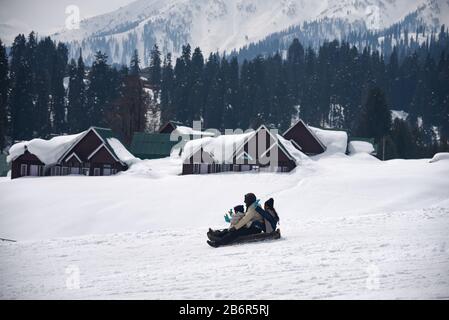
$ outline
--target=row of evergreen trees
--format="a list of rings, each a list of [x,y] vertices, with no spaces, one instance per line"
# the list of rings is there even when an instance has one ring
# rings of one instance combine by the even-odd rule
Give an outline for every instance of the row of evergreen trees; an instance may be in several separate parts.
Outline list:
[[[86,69],[81,51],[77,60],[73,59],[69,62],[67,48],[63,43],[57,44],[48,37],[38,40],[33,32],[27,38],[23,35],[17,36],[7,57],[5,46],[0,43],[0,151],[7,145],[6,136],[10,137],[10,141],[25,140],[36,137],[48,137],[54,134],[73,133],[80,132],[91,126],[113,127],[128,142],[134,131],[145,131],[147,109],[149,102],[139,75],[140,71],[138,59],[136,55],[131,64],[131,69],[124,67],[119,69],[111,67],[105,54],[98,52],[92,65]]]
[[[149,69],[140,70],[138,56],[136,51],[129,67],[116,68],[109,65],[105,54],[98,52],[91,67],[85,67],[81,51],[77,60],[68,61],[65,44],[56,44],[49,37],[38,41],[32,32],[27,40],[22,34],[15,39],[8,60],[5,47],[0,44],[0,148],[5,146],[4,137],[8,136],[15,140],[45,137],[54,134],[78,132],[92,125],[113,127],[129,143],[133,132],[148,130],[148,106],[155,105],[160,109],[162,121],[175,120],[186,123],[201,119],[204,127],[221,129],[256,127],[262,123],[283,130],[289,127],[293,118],[300,117],[312,125],[347,129],[352,135],[374,137],[378,143],[385,142],[390,156],[415,157],[427,150],[434,150],[437,143],[446,141],[449,134],[449,55],[443,51],[436,61],[429,52],[422,59],[422,54],[411,54],[400,60],[395,48],[386,63],[382,55],[366,47],[362,52],[346,43],[336,41],[324,43],[317,51],[302,46],[298,39],[293,39],[285,59],[278,53],[267,57],[260,56],[240,63],[236,57],[227,58],[213,52],[206,60],[199,47],[192,51],[189,45],[183,47],[182,54],[173,65],[171,54],[162,57],[157,45],[150,53]],[[403,110],[409,113],[409,122],[392,124],[389,109]],[[415,148],[420,143],[419,149],[406,154],[399,150],[399,137],[406,137]],[[154,93],[151,101],[144,88],[140,74],[147,76]],[[436,43],[445,47],[449,38],[443,31]],[[63,82],[68,76],[67,91]]]

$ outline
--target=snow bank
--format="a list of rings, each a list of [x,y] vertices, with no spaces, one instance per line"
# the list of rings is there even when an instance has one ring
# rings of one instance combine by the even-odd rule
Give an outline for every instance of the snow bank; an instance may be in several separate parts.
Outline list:
[[[123,145],[120,141],[115,138],[108,138],[107,140],[109,144],[113,149],[118,158],[124,163],[130,166],[140,161],[140,159],[131,154]]]
[[[438,153],[434,155],[434,157],[428,162],[432,163],[444,160],[449,160],[449,153]]]
[[[37,156],[44,164],[48,165],[55,164],[68,148],[77,141],[78,138],[83,135],[84,132],[78,134],[72,135],[61,136],[55,137],[49,140],[38,139],[34,139],[30,141],[25,141],[15,144],[10,148],[9,153],[7,160],[9,162],[24,154],[26,147],[29,152]]]
[[[336,153],[346,153],[347,146],[348,140],[348,136],[346,132],[342,131],[325,130],[309,126],[311,130],[317,137],[327,148],[326,152],[327,154]]]
[[[348,145],[348,150],[350,154],[363,153],[371,154],[374,153],[375,150],[372,144],[368,142],[364,141],[350,141]]]

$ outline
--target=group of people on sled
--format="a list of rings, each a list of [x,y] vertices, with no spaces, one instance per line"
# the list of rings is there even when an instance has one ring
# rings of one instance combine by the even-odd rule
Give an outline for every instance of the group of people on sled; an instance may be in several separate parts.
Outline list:
[[[230,220],[230,226],[228,229],[220,230],[215,230],[209,229],[208,236],[209,240],[207,242],[210,246],[215,247],[230,244],[240,237],[258,234],[263,232],[269,234],[275,231],[279,222],[279,217],[274,207],[274,202],[273,197],[266,201],[263,208],[260,206],[256,196],[252,193],[247,193],[244,198],[246,210],[242,204],[233,208],[233,213]]]

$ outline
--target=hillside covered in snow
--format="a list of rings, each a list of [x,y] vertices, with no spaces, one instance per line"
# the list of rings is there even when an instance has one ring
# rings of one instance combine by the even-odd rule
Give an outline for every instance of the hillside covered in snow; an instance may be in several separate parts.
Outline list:
[[[390,27],[412,12],[416,12],[422,24],[431,27],[438,27],[449,20],[447,10],[449,6],[445,0],[396,0],[392,1],[380,0],[350,0],[340,1],[286,0],[279,1],[255,0],[248,1],[236,0],[227,1],[221,0],[138,0],[113,12],[81,21],[80,29],[72,30],[63,30],[52,37],[57,40],[69,43],[72,56],[76,56],[81,47],[88,63],[92,61],[94,53],[99,50],[105,51],[114,63],[128,64],[134,49],[138,49],[143,64],[147,65],[150,51],[154,44],[158,44],[164,54],[169,52],[178,55],[185,44],[190,43],[192,47],[200,47],[207,55],[212,52],[228,52],[259,41],[271,35],[296,26],[300,27],[306,22],[334,19],[340,22],[332,24],[335,30],[320,34],[320,42],[326,40],[341,39],[349,31],[379,30]]]

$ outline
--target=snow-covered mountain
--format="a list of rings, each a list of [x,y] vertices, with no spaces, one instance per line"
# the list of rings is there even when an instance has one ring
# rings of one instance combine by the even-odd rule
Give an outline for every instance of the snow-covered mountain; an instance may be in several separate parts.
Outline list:
[[[70,44],[71,52],[74,56],[81,47],[88,61],[92,59],[94,52],[100,50],[105,51],[115,63],[128,63],[133,50],[137,48],[144,64],[148,63],[149,52],[155,43],[159,45],[163,53],[172,52],[176,55],[181,51],[182,45],[189,43],[194,47],[199,46],[206,54],[213,51],[226,52],[263,39],[269,35],[306,22],[328,18],[340,19],[346,23],[358,25],[363,24],[369,29],[383,29],[402,19],[408,14],[415,12],[429,25],[439,25],[449,20],[449,0],[330,0],[317,2],[316,0],[283,0],[279,1],[261,0],[137,0],[129,5],[110,13],[82,21],[79,30],[64,30],[54,35],[56,39]]]

